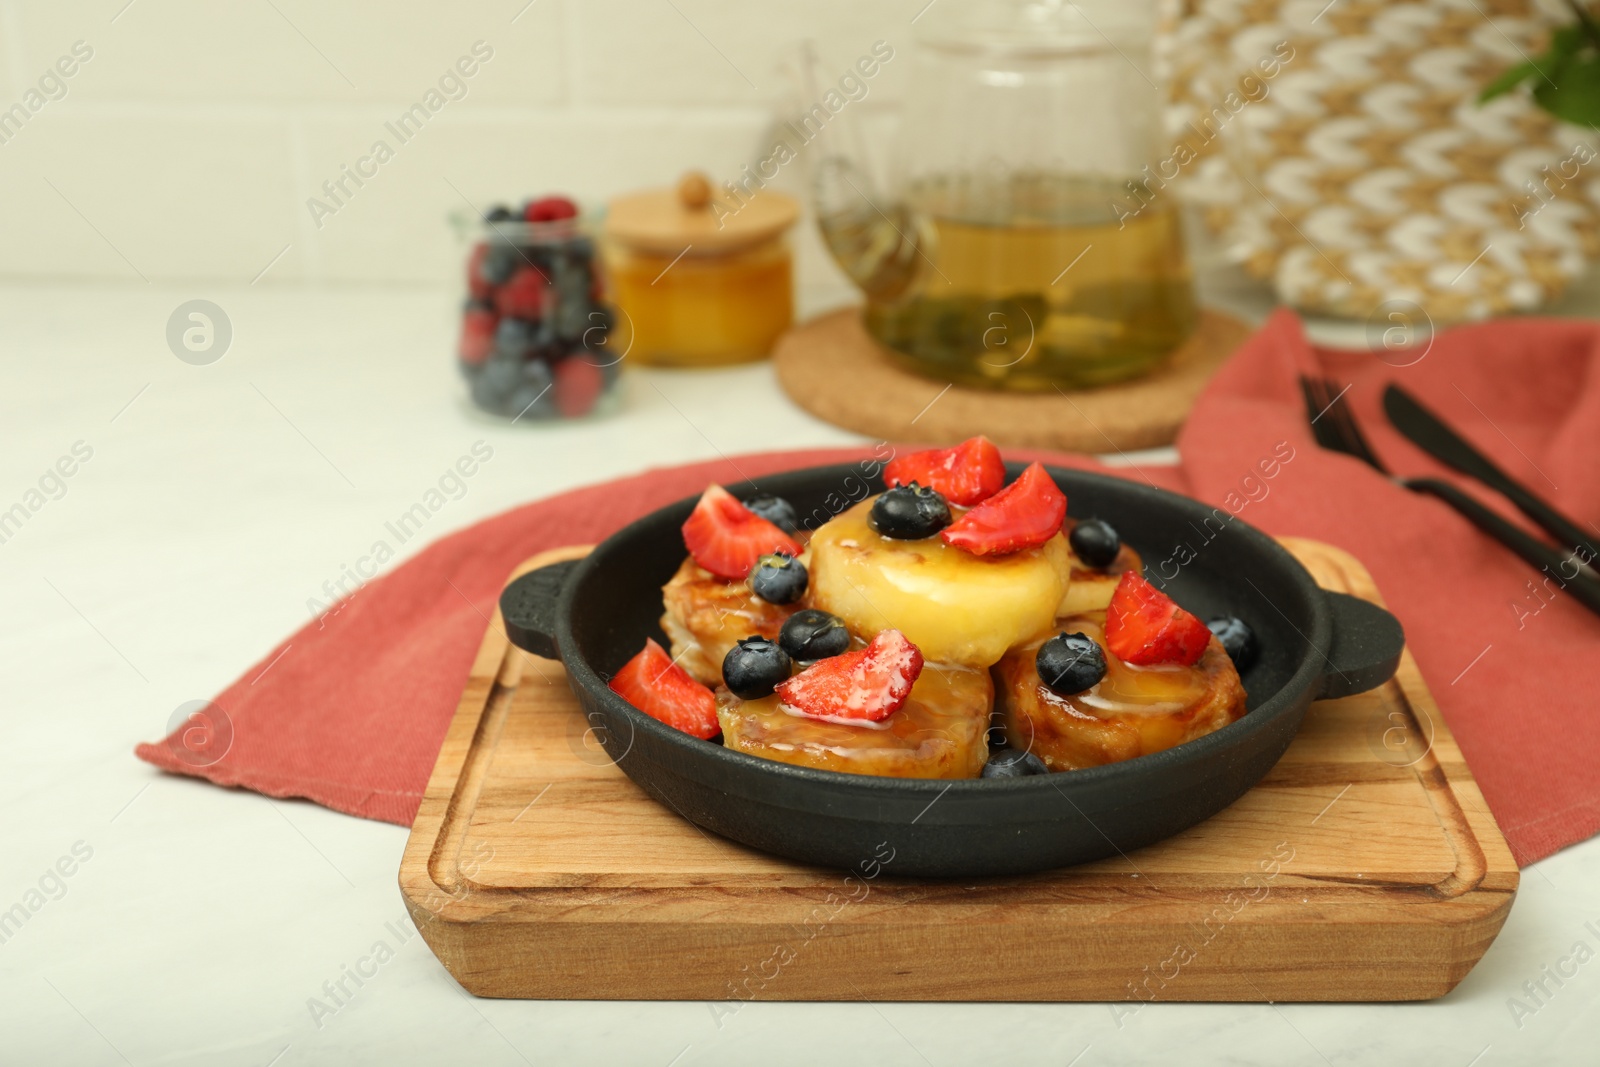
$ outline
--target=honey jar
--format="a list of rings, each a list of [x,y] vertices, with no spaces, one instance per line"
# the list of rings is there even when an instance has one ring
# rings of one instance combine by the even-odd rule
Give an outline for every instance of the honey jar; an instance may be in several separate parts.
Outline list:
[[[791,253],[786,234],[799,215],[796,199],[768,189],[716,198],[706,176],[691,172],[673,189],[652,190],[620,197],[609,205],[603,232],[602,252],[618,317],[619,340],[633,362],[650,365],[702,368],[764,359],[793,319],[793,283]]]

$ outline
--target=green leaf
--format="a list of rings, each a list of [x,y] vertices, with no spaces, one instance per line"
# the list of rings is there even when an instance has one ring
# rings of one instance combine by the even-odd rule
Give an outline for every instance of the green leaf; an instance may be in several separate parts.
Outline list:
[[[1561,96],[1564,75],[1571,65],[1585,63],[1578,55],[1586,49],[1592,49],[1592,44],[1582,26],[1576,24],[1558,28],[1552,32],[1548,48],[1543,54],[1510,68],[1487,84],[1476,99],[1480,105],[1509,92],[1526,81],[1533,81],[1535,97],[1547,110],[1551,109],[1539,97],[1541,88],[1546,95]]]
[[[1539,77],[1539,69],[1531,60],[1511,67],[1486,85],[1477,98],[1478,104],[1483,104],[1510,91],[1531,77]]]
[[[1558,67],[1575,55],[1588,41],[1588,37],[1581,25],[1574,24],[1556,29],[1552,34],[1550,43],[1544,57],[1550,60]]]
[[[1558,72],[1551,74],[1551,82],[1542,79],[1534,85],[1533,95],[1536,102],[1553,115],[1567,122],[1583,126],[1600,127],[1600,55],[1588,55],[1581,58],[1570,58]]]

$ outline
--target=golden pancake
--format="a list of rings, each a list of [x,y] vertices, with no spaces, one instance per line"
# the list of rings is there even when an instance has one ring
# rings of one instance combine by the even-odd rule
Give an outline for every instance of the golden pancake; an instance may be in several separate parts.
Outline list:
[[[1060,696],[1041,684],[1035,664],[1037,649],[1054,632],[1082,632],[1105,649],[1103,610],[1063,618],[1051,634],[1014,648],[995,666],[996,706],[1009,746],[1033,752],[1053,771],[1071,770],[1116,762],[1168,749],[1218,730],[1246,714],[1245,693],[1233,663],[1215,636],[1196,665],[1130,666],[1105,650],[1107,670],[1099,684],[1072,696]]]
[[[778,696],[743,701],[724,688],[717,691],[718,712],[725,747],[772,760],[833,771],[906,778],[977,778],[988,758],[987,735],[994,689],[986,670],[926,662],[904,705],[882,721],[845,723],[815,720],[785,710]]]
[[[672,658],[697,680],[713,688],[722,684],[721,663],[738,639],[758,635],[776,640],[783,622],[803,605],[774,605],[755,595],[744,581],[731,581],[717,576],[697,565],[692,558],[687,558],[663,589],[664,612],[660,624],[670,641]]]
[[[1070,584],[1056,611],[1057,616],[1063,618],[1091,611],[1103,611],[1108,608],[1113,593],[1124,572],[1132,571],[1142,574],[1142,561],[1136,550],[1124,542],[1117,556],[1108,567],[1103,569],[1091,567],[1070,550],[1069,540]],[[1076,521],[1068,517],[1062,531],[1062,536],[1069,538]]]

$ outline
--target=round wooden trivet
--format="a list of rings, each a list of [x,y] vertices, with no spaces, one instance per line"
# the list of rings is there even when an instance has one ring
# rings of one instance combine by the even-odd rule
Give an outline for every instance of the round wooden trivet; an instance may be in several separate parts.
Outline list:
[[[1122,384],[1062,393],[1014,393],[980,390],[917,376],[895,365],[862,326],[859,309],[849,308],[819,316],[792,329],[778,341],[772,354],[778,378],[785,392],[804,409],[835,425],[881,439],[951,444],[982,433],[1001,445],[1099,453],[1170,445],[1198,395],[1217,368],[1252,332],[1244,322],[1216,311],[1203,311],[1197,329],[1164,368],[1148,377]]]

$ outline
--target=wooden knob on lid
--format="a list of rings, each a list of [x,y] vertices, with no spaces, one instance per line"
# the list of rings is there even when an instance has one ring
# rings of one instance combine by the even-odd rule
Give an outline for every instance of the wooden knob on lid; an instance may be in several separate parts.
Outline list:
[[[703,172],[690,171],[676,185],[644,190],[615,198],[608,206],[604,230],[607,237],[645,252],[673,257],[685,252],[700,257],[727,253],[777,238],[797,221],[799,201],[774,189],[766,189],[753,180],[739,186],[726,182],[721,193]]]
[[[677,187],[678,198],[683,207],[696,211],[703,210],[710,204],[712,197],[712,189],[709,181],[703,173],[694,171],[684,175]]]

